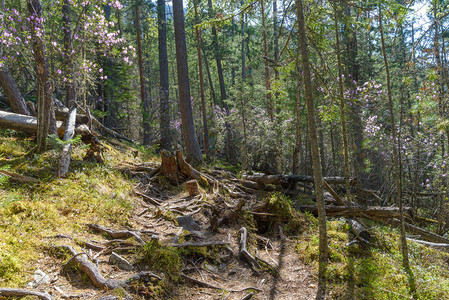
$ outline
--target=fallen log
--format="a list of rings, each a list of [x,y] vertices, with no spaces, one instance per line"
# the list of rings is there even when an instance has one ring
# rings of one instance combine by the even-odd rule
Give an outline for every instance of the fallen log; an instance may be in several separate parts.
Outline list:
[[[273,184],[275,185],[292,183],[297,182],[303,182],[314,183],[314,179],[313,176],[301,175],[284,175],[280,174],[276,175],[266,175],[257,174],[253,175],[242,175],[242,179],[256,182],[262,184]],[[346,182],[345,177],[339,177],[334,176],[330,177],[324,177],[323,179],[329,184],[345,184]],[[350,181],[351,185],[353,185],[357,182],[355,178],[351,178]]]
[[[327,216],[331,216],[336,217],[336,216],[351,217],[374,217],[385,218],[400,217],[399,208],[395,207],[365,206],[367,207],[356,206],[352,207],[340,206],[326,206],[325,208]],[[318,213],[316,205],[300,205],[295,208],[301,211],[307,211],[312,213],[316,215]],[[404,207],[404,214],[411,218],[413,215],[413,210],[409,207]]]
[[[443,250],[449,251],[449,244],[445,243],[436,243],[419,240],[410,238],[407,238],[407,240],[411,241],[428,246],[432,248]]]
[[[4,170],[0,170],[0,174],[4,175],[9,177],[9,180],[22,183],[38,183],[39,181],[38,179],[31,177],[23,175],[8,171]]]
[[[360,240],[363,242],[368,244],[370,240],[371,237],[369,232],[365,227],[355,220],[349,219],[348,222],[349,223],[351,232]]]
[[[21,131],[30,134],[36,134],[37,128],[37,118],[32,116],[23,115],[4,111],[0,111],[0,127],[10,129]],[[63,138],[65,130],[65,126],[63,122],[57,120],[56,124],[59,137]]]
[[[425,230],[421,228],[405,222],[405,230],[410,233],[416,235],[420,235],[421,237],[422,238],[427,240],[431,242],[449,244],[449,239],[447,239],[441,236],[431,232]],[[387,225],[400,226],[400,220],[395,218],[373,218],[374,220]]]
[[[72,143],[67,143],[62,146],[61,157],[59,163],[58,173],[58,177],[63,177],[67,175],[69,168],[71,157]],[[73,108],[70,112],[67,118],[66,124],[66,128],[65,133],[63,139],[65,142],[73,139],[75,133],[76,113],[76,108]]]

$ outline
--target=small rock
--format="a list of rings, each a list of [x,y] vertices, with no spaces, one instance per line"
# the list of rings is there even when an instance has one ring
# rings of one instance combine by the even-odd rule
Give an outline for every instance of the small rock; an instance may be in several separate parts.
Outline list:
[[[108,263],[117,265],[120,269],[127,271],[131,271],[134,270],[134,267],[125,259],[119,255],[114,252],[113,251],[111,255]]]
[[[46,274],[46,273],[39,269],[37,269],[33,275],[33,281],[29,282],[28,285],[28,286],[32,287],[36,287],[42,284],[50,284],[51,280],[49,275]]]
[[[186,230],[191,232],[194,231],[200,231],[200,226],[196,223],[192,217],[193,216],[181,216],[176,218],[179,225],[180,226]]]
[[[218,268],[216,266],[208,264],[204,264],[204,268],[212,272],[216,273],[218,272]]]

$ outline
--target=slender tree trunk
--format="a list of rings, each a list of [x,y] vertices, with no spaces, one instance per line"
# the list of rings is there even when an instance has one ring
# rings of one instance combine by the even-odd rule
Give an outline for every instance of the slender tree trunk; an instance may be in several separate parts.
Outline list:
[[[323,177],[321,167],[320,151],[318,146],[316,125],[315,120],[316,117],[313,100],[313,95],[309,62],[309,58],[307,40],[305,29],[305,24],[303,12],[303,5],[302,0],[297,0],[296,4],[296,8],[298,24],[298,33],[299,45],[301,53],[305,94],[304,96],[307,109],[307,117],[311,146],[313,169],[316,193],[319,222],[319,259],[318,282],[318,289],[316,299],[325,299],[326,295],[326,273],[328,261],[328,246],[327,239],[326,216],[324,199],[323,194]]]
[[[267,108],[270,119],[273,123],[274,118],[273,111],[273,107],[271,89],[270,69],[269,66],[269,57],[267,41],[267,35],[265,23],[265,21],[264,0],[261,0],[260,5],[261,5],[262,23],[263,37],[264,55],[265,55],[264,59],[265,63],[266,90],[267,102]]]
[[[194,165],[202,164],[202,156],[195,131],[190,93],[189,75],[187,60],[187,52],[185,32],[184,14],[182,0],[173,0],[173,11],[175,35],[177,69],[180,104],[180,108],[182,123],[183,135],[186,153],[186,160]]]
[[[143,107],[143,127],[144,131],[143,135],[143,144],[147,146],[150,144],[150,132],[149,107],[149,100],[145,86],[144,69],[144,64],[142,54],[141,27],[140,29],[140,15],[138,1],[135,4],[135,21],[137,40],[137,51],[139,68],[140,88],[141,100]]]
[[[160,119],[161,147],[163,149],[170,150],[172,141],[170,131],[170,122],[169,99],[169,84],[167,47],[166,32],[166,25],[165,2],[164,0],[158,0],[158,41],[159,61],[160,83]]]
[[[397,136],[396,126],[393,107],[393,103],[392,99],[390,77],[389,66],[386,52],[384,36],[382,22],[382,14],[381,5],[379,5],[379,27],[381,38],[382,51],[386,73],[388,102],[390,114],[391,129],[393,142],[393,160],[397,193],[398,201],[398,205],[400,213],[400,221],[401,225],[400,227],[403,264],[404,268],[408,270],[410,269],[408,254],[407,242],[405,232],[404,218],[402,196],[402,182],[400,174],[399,165],[398,150],[398,141],[400,137]]]
[[[64,59],[63,57],[64,65],[64,71],[66,80],[65,83],[65,96],[66,106],[70,109],[75,105],[76,97],[74,85],[73,71],[72,56],[72,38],[71,23],[71,19],[70,0],[64,0],[62,8],[63,29],[64,33]]]
[[[244,12],[242,12],[241,19],[241,47],[242,73],[242,81],[245,82],[246,80],[246,70],[245,51],[245,16]],[[243,1],[241,1],[241,5],[243,6]]]
[[[217,67],[217,71],[219,79],[220,91],[222,103],[224,108],[228,111],[228,106],[225,101],[227,98],[225,83],[224,79],[222,66],[221,59],[221,55],[219,49],[217,33],[215,25],[213,25],[212,28],[212,43]],[[209,14],[210,18],[214,18],[212,0],[208,0],[208,2]]]
[[[293,174],[299,174],[299,163],[301,147],[301,85],[302,87],[301,80],[299,64],[300,50],[298,47],[297,62],[297,80],[296,103],[295,107],[296,119],[296,125],[295,146],[293,154],[293,166],[292,170]]]
[[[207,123],[206,104],[204,93],[204,86],[202,66],[202,61],[201,46],[202,44],[200,32],[198,27],[195,27],[197,42],[198,43],[197,47],[198,59],[199,69],[200,89],[200,93],[202,108],[203,125],[204,141],[204,150],[206,157],[207,162],[211,161],[210,160],[209,147],[208,127]],[[198,3],[198,0],[194,0],[194,4],[195,16],[197,24],[200,23],[198,15],[198,11],[197,7]]]
[[[337,7],[334,7],[335,15],[334,17],[335,19],[336,49],[337,55],[338,75],[339,91],[340,103],[341,127],[343,143],[344,165],[343,164],[344,175],[346,179],[346,196],[349,200],[350,188],[350,183],[349,160],[349,152],[347,132],[346,125],[346,108],[343,89],[343,81],[341,60],[340,45],[339,29],[338,20]]]
[[[31,20],[30,23],[32,42],[32,49],[35,62],[37,98],[38,108],[37,127],[37,152],[42,152],[46,150],[47,144],[46,140],[49,133],[56,133],[56,123],[54,111],[54,104],[52,98],[52,88],[49,76],[46,54],[45,44],[43,40],[43,30],[44,30],[42,22],[42,8],[39,0],[27,0],[27,6],[29,14]]]
[[[206,72],[210,88],[210,91],[214,106],[217,106],[218,104],[216,99],[215,90],[214,88],[210,70],[209,65],[209,63],[205,52],[202,45],[201,47],[202,49],[204,61]]]

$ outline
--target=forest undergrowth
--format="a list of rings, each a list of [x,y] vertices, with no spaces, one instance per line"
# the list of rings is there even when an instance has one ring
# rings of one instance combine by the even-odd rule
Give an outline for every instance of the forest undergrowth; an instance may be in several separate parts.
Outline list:
[[[85,299],[99,299],[109,295],[123,300],[129,297],[147,299],[243,299],[314,299],[317,281],[318,239],[318,221],[313,215],[296,212],[292,205],[297,202],[310,203],[312,197],[304,195],[297,199],[291,199],[279,193],[260,192],[256,195],[243,195],[234,197],[221,188],[201,185],[199,197],[189,197],[183,184],[174,186],[162,177],[148,175],[160,165],[159,156],[148,150],[105,140],[104,164],[82,161],[85,150],[81,145],[74,148],[70,174],[65,178],[57,178],[55,174],[58,164],[59,152],[54,150],[38,155],[29,153],[35,145],[31,139],[4,129],[0,136],[0,169],[39,179],[37,183],[19,183],[0,176],[0,287],[33,289],[47,293],[56,299],[72,296]],[[328,225],[330,260],[327,277],[330,299],[400,299],[409,298],[407,277],[402,268],[398,231],[371,221],[365,221],[365,226],[370,230],[372,238],[369,245],[356,243],[344,218],[329,218]],[[409,242],[411,263],[420,299],[449,299],[449,254]],[[116,289],[100,288],[83,270],[77,257],[93,261],[106,280],[123,283]],[[217,161],[202,172],[223,176],[223,183],[231,173],[227,169],[236,168]],[[111,252],[117,253],[129,263],[130,268],[125,271],[121,265],[110,261]],[[242,257],[241,248],[243,233],[242,227],[247,229],[246,250],[254,260]],[[49,275],[50,281],[37,284],[33,278],[38,269]],[[71,246],[85,254],[72,255],[66,251],[60,251],[59,246]],[[115,238],[112,233],[121,231],[131,233],[123,238]],[[192,227],[182,226],[180,217],[186,217]],[[131,280],[137,273],[139,278]]]

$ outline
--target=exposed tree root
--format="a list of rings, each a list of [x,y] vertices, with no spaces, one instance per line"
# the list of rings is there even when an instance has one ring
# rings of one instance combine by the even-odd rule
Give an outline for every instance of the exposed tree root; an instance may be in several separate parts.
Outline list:
[[[160,277],[150,272],[141,272],[132,276],[126,280],[122,281],[113,279],[106,279],[101,273],[97,266],[92,262],[88,258],[87,254],[83,253],[78,253],[74,247],[66,245],[59,246],[52,246],[58,249],[62,249],[72,254],[74,256],[69,260],[76,264],[80,271],[81,271],[87,275],[95,286],[101,289],[106,290],[110,290],[122,287],[127,287],[132,282],[147,277],[157,278],[155,279],[161,280]]]
[[[223,290],[231,292],[240,292],[248,290],[252,290],[260,292],[263,291],[259,289],[254,287],[249,287],[241,289],[235,290],[237,289],[229,289],[221,287],[214,285],[208,283],[194,278],[186,275],[185,274],[181,274],[182,277],[188,281],[204,287],[214,289]]]
[[[34,296],[38,297],[40,299],[47,300],[51,300],[52,298],[48,293],[44,292],[40,292],[32,290],[25,289],[5,288],[0,288],[0,296],[3,297],[17,297]]]
[[[206,241],[208,242],[189,243],[175,244],[173,243],[168,245],[171,247],[199,247],[214,246],[218,246],[229,245],[230,243],[231,242],[221,241]]]
[[[145,242],[137,233],[127,230],[119,230],[109,229],[96,224],[87,224],[88,227],[94,230],[108,234],[110,236],[115,239],[120,239],[133,237],[139,242],[142,244],[145,244]]]

